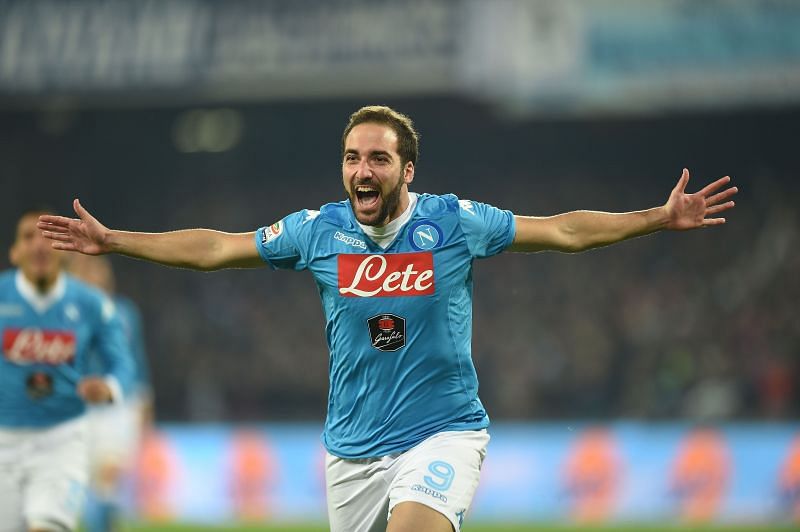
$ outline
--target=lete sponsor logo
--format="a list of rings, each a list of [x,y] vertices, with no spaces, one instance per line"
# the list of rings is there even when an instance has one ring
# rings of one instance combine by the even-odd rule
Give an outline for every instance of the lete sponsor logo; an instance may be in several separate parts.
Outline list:
[[[354,254],[339,254],[338,259],[338,281],[339,293],[346,297],[398,297],[431,295],[435,293],[433,257],[431,252],[374,255]]]
[[[71,331],[57,330],[43,330],[32,328],[24,329],[6,329],[3,333],[2,344],[4,355],[10,362],[18,364],[31,364],[38,363],[55,365],[70,362],[74,359],[76,348],[75,334]]]

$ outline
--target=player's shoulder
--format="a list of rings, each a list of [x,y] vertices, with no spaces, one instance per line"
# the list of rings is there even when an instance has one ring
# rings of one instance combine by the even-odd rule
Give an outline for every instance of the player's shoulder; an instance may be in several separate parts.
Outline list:
[[[327,203],[320,208],[319,215],[320,221],[330,223],[339,226],[346,225],[352,221],[352,211],[349,200],[341,200],[343,201]]]
[[[89,301],[93,301],[101,298],[103,294],[99,289],[81,280],[69,273],[63,273],[66,285],[66,293],[69,297],[77,299],[84,299]]]
[[[342,227],[352,223],[352,219],[349,199],[344,201],[328,203],[321,206],[318,210],[306,209],[295,212],[293,218],[293,222],[295,226],[300,226],[304,228],[317,229],[328,226]]]
[[[66,285],[64,300],[100,312],[105,316],[113,313],[114,304],[110,297],[103,292],[98,288],[83,281],[75,277],[68,273],[64,273]]]
[[[140,312],[138,305],[133,300],[126,296],[119,294],[114,294],[111,299],[120,315],[129,320],[139,318]]]
[[[16,269],[8,269],[0,272],[0,289],[7,289],[14,286],[15,282]]]
[[[16,270],[7,270],[0,272],[0,298],[4,301],[8,301],[19,297],[19,293],[16,286],[15,275]]]
[[[416,214],[419,216],[430,217],[434,217],[438,215],[444,215],[457,212],[459,208],[459,198],[454,194],[447,194],[441,195],[425,193],[418,193]]]
[[[125,308],[123,309],[134,311],[138,309],[138,305],[132,300],[127,296],[115,293],[112,298],[113,302],[120,308]]]

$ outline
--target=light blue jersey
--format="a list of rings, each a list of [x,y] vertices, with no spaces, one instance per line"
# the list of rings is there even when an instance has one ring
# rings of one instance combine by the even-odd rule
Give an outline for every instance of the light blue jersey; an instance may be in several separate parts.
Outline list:
[[[46,427],[77,417],[85,412],[85,403],[77,394],[77,384],[83,377],[92,375],[89,368],[89,354],[93,349],[102,357],[108,370],[106,374],[114,377],[124,391],[128,388],[132,371],[130,355],[122,324],[112,302],[97,290],[62,272],[52,291],[44,298],[37,297],[18,270],[0,272],[0,334],[2,338],[2,356],[0,360],[0,427]]]
[[[140,396],[148,396],[151,392],[151,382],[149,365],[146,355],[141,315],[137,306],[130,298],[114,293],[112,300],[122,325],[132,358],[133,365],[132,369],[131,388],[131,393]],[[90,359],[89,370],[91,374],[104,374],[108,371],[101,353],[93,353]]]
[[[330,382],[328,408],[323,441],[330,454],[345,458],[376,457],[407,450],[426,438],[441,431],[482,429],[490,422],[479,399],[477,377],[471,357],[472,305],[472,260],[498,254],[512,243],[515,231],[513,214],[482,203],[460,200],[456,196],[420,194],[412,216],[385,250],[366,236],[354,217],[349,201],[327,204],[319,211],[303,210],[256,232],[256,244],[262,258],[273,267],[311,271],[319,288],[326,320],[326,335],[330,353]]]

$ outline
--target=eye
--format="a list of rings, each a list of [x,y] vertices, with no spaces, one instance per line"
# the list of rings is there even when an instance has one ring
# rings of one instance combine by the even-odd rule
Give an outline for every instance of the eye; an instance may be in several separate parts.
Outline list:
[[[345,156],[345,161],[347,162],[351,162],[357,160],[357,158],[355,154],[351,153],[347,153]]]

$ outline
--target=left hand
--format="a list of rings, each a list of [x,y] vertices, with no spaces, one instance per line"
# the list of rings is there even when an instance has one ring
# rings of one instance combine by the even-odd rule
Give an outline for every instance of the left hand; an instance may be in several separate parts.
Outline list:
[[[686,230],[721,224],[725,223],[725,218],[711,217],[735,206],[734,201],[725,201],[738,192],[738,187],[730,187],[720,192],[716,192],[722,187],[730,182],[730,176],[723,177],[709,184],[701,190],[693,194],[684,193],[689,179],[689,169],[684,169],[664,208],[668,218],[667,228],[674,230]]]
[[[80,397],[85,401],[89,403],[110,403],[113,398],[111,389],[103,377],[86,377],[79,382],[77,390]]]

